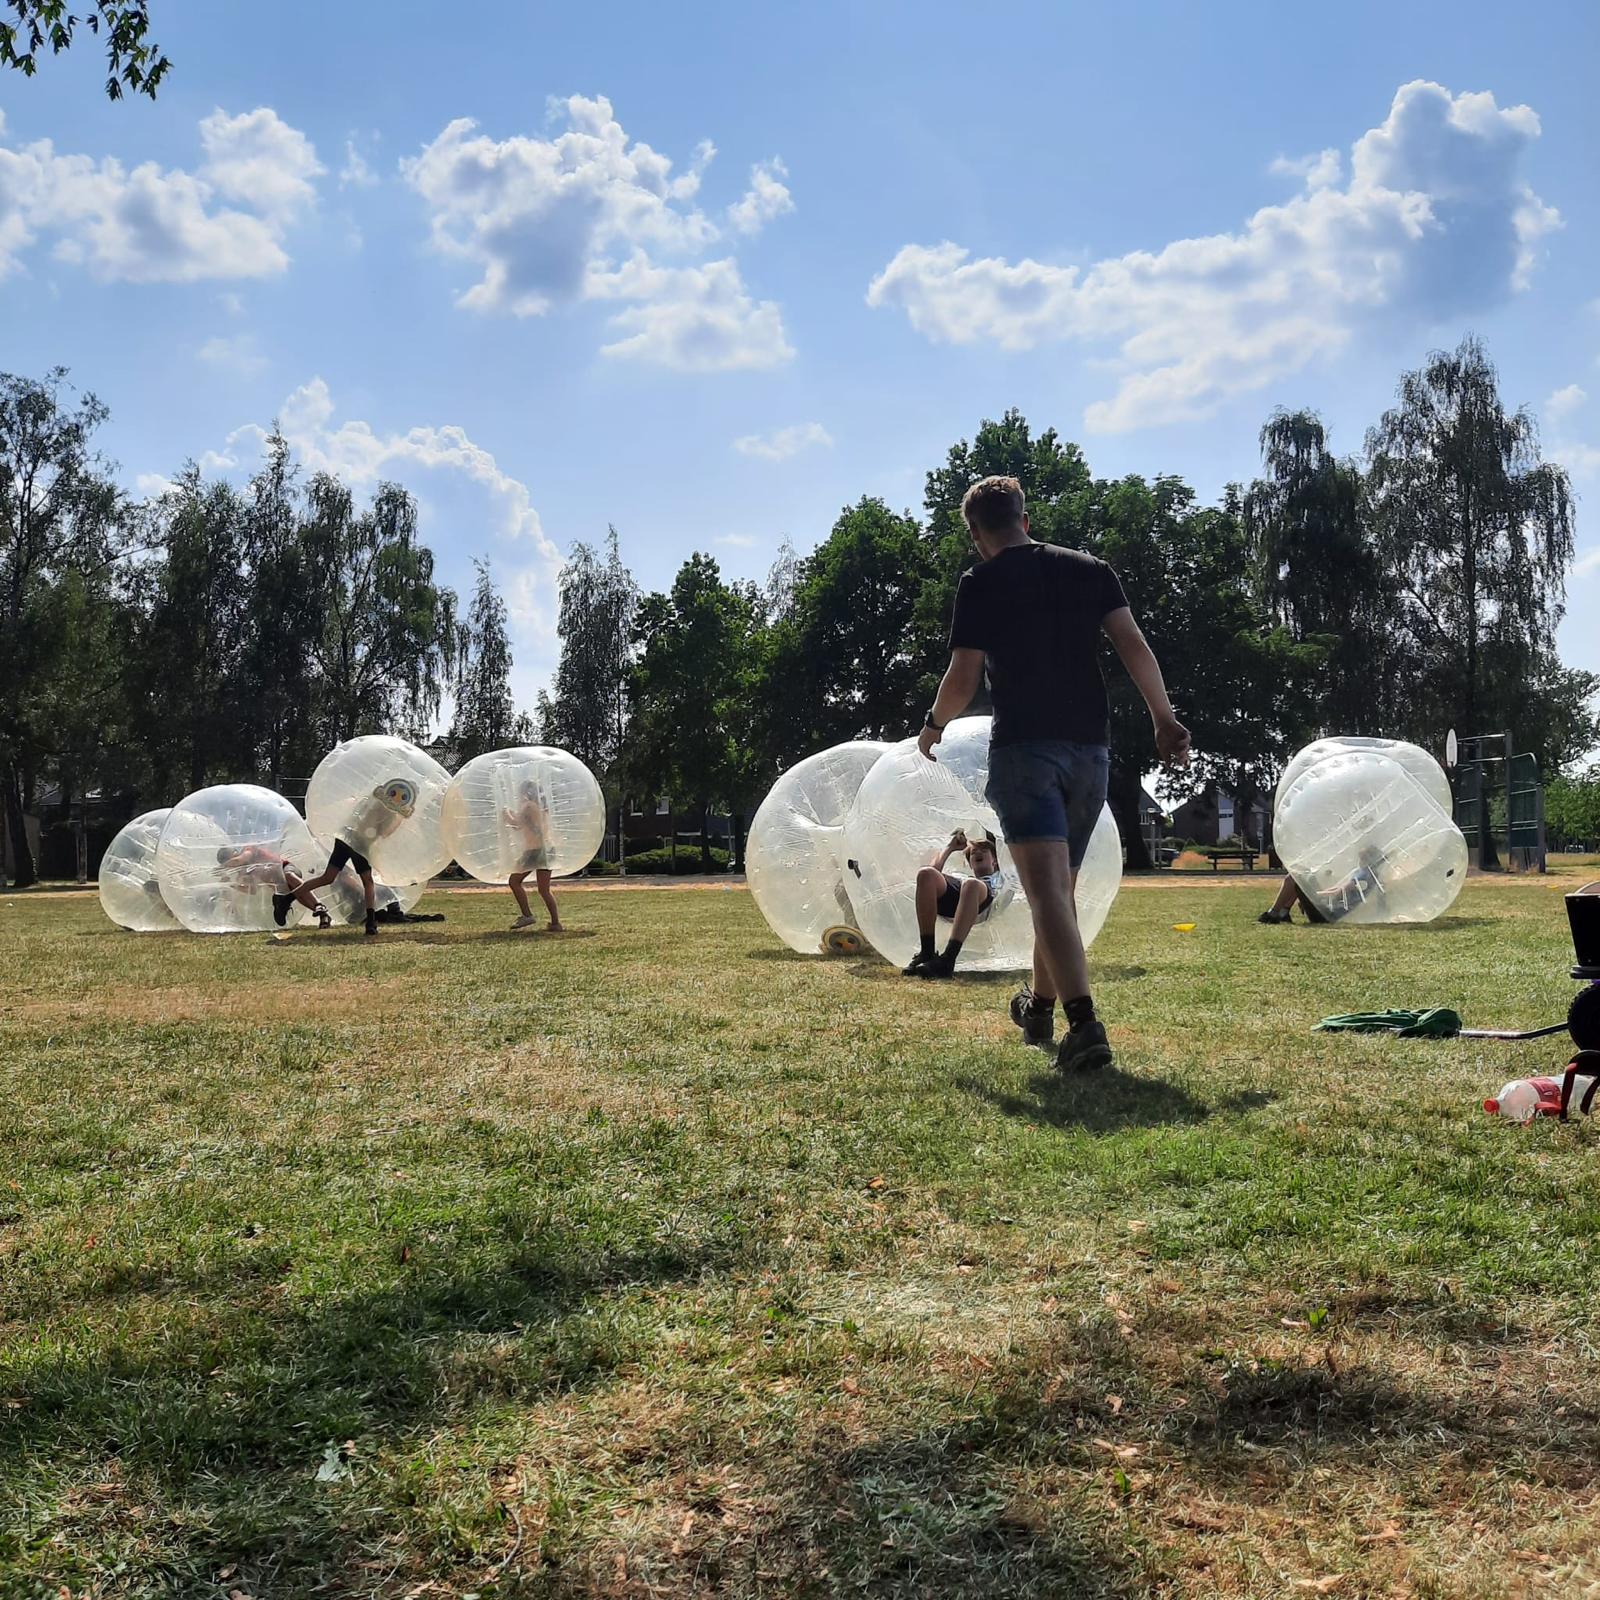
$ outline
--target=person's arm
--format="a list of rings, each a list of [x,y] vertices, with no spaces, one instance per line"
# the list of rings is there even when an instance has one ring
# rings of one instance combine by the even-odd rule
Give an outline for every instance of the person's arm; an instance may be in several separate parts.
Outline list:
[[[1177,720],[1169,699],[1160,667],[1130,609],[1123,606],[1108,613],[1102,620],[1102,626],[1129,675],[1141,694],[1151,714],[1158,753],[1162,762],[1187,766],[1191,739],[1187,729]]]
[[[927,863],[936,870],[943,870],[950,856],[965,849],[967,842],[963,833],[958,830],[942,849],[936,849]]]
[[[965,711],[975,697],[981,684],[984,661],[984,651],[971,648],[957,648],[952,650],[950,660],[929,715],[936,726],[924,726],[919,736],[919,748],[924,757],[933,761],[932,748],[941,740],[943,731],[948,722]]]

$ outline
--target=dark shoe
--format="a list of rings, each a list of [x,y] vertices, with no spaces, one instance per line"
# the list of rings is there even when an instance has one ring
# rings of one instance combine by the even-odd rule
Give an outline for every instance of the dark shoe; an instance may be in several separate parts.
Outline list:
[[[952,978],[955,970],[955,962],[949,955],[941,953],[921,964],[918,976],[926,980],[940,980]]]
[[[1258,916],[1258,922],[1269,925],[1288,923],[1292,922],[1292,910],[1283,910],[1269,909]]]
[[[1031,1047],[1048,1048],[1054,1039],[1055,1011],[1053,1004],[1047,1011],[1035,1006],[1033,993],[1030,986],[1025,984],[1010,1000],[1010,1018],[1021,1031],[1024,1043]]]
[[[370,910],[366,913],[365,922],[365,933],[369,936],[376,936],[379,930],[376,913]]]
[[[907,977],[920,976],[928,961],[936,958],[925,956],[919,952],[902,970],[902,975]]]
[[[1114,1056],[1103,1024],[1097,1019],[1070,1031],[1060,1044],[1056,1058],[1057,1069],[1063,1073],[1076,1074],[1100,1070],[1114,1065]]]
[[[332,926],[332,918],[326,907],[319,903],[314,909],[314,915],[320,930],[325,931]]]
[[[290,894],[276,894],[272,894],[272,910],[274,923],[279,927],[286,927],[287,915],[290,907],[293,903],[294,897]]]

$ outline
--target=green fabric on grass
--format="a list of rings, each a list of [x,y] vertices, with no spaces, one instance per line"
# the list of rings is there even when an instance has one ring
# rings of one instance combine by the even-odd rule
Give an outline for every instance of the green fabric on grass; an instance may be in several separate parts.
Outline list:
[[[1463,1022],[1459,1013],[1447,1008],[1436,1007],[1418,1011],[1397,1009],[1334,1016],[1321,1019],[1314,1031],[1387,1032],[1408,1038],[1448,1038],[1456,1036],[1462,1030]]]

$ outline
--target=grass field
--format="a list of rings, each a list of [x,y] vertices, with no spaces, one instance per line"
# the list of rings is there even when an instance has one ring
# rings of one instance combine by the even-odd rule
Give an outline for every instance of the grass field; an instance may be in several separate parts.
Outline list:
[[[435,894],[442,926],[268,940],[118,935],[84,894],[0,898],[0,1596],[882,1595],[1463,1596],[1600,1594],[1599,1128],[1494,1123],[1477,1106],[1506,1078],[1563,1064],[1565,1039],[1497,1046],[1313,1035],[1321,1014],[1380,1005],[1453,1004],[1476,1026],[1558,1021],[1574,992],[1560,893],[1596,871],[1566,864],[1546,881],[1472,882],[1452,916],[1425,929],[1260,928],[1268,879],[1130,882],[1092,956],[1122,1072],[1063,1083],[1013,1035],[1002,980],[915,985],[878,963],[804,960],[779,948],[743,891],[712,888],[571,893],[566,937],[508,936],[505,895]]]

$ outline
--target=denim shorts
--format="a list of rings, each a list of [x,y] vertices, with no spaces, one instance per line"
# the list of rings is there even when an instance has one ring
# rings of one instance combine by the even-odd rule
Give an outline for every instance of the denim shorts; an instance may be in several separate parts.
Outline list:
[[[991,747],[986,797],[998,816],[1005,843],[1061,841],[1068,843],[1071,866],[1075,872],[1081,865],[1107,796],[1109,753],[1105,745],[1056,740],[1033,740]]]

